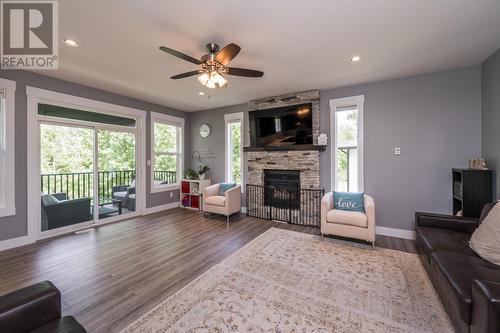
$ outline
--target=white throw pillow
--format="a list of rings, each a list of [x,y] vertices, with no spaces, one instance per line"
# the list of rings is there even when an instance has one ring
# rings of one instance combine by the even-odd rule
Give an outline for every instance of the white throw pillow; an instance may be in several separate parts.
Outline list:
[[[470,246],[474,252],[475,252],[482,258],[496,265],[500,265],[500,203],[497,202],[480,225],[473,233],[470,240]]]

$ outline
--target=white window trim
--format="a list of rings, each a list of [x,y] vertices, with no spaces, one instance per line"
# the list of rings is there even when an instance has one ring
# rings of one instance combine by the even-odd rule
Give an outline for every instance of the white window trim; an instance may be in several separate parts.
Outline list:
[[[151,163],[150,170],[150,175],[151,179],[150,186],[150,193],[157,193],[179,189],[181,180],[183,178],[184,162],[184,144],[185,124],[185,120],[186,119],[169,115],[153,112],[151,112],[150,126],[151,130],[150,150],[151,154],[150,159]],[[177,182],[173,184],[154,185],[155,154],[154,147],[154,123],[159,123],[178,127],[181,129],[177,133],[177,143],[179,150],[177,154]]]
[[[337,156],[338,147],[336,137],[336,126],[335,119],[336,121],[335,113],[338,108],[353,106],[356,106],[358,111],[358,188],[359,192],[364,192],[364,95],[358,95],[356,96],[334,99],[330,99],[330,130],[332,143],[331,146],[331,189],[333,192],[336,188],[336,171],[338,155]]]
[[[136,189],[139,194],[135,213],[112,217],[100,222],[96,225],[111,223],[143,214],[146,206],[145,174],[146,166],[146,139],[145,128],[147,112],[142,110],[71,95],[30,86],[26,86],[27,104],[27,172],[28,194],[28,242],[34,242],[38,240],[91,227],[95,225],[76,227],[70,230],[65,228],[53,233],[42,234],[40,230],[40,196],[39,141],[39,122],[43,117],[38,114],[38,103],[45,103],[113,115],[130,116],[136,119],[136,128],[137,132],[136,143],[137,154],[136,175],[137,182]]]
[[[229,148],[230,150],[229,144],[228,125],[232,123],[240,123],[241,125],[240,136],[241,148],[243,148],[244,142],[244,112],[239,112],[235,113],[229,113],[224,115],[225,123],[225,131],[224,129],[225,135],[225,181],[227,182],[231,181],[230,178],[230,161],[229,154],[230,156]],[[240,154],[240,159],[241,181],[241,191],[244,192],[244,188],[243,184],[244,180],[243,169],[243,149],[241,149]]]
[[[4,184],[0,190],[0,217],[12,216],[16,214],[15,201],[15,98],[16,82],[11,80],[0,79],[0,89],[5,91],[5,110],[4,115],[5,135],[4,139],[6,151],[5,152],[5,160],[0,159],[0,184]]]

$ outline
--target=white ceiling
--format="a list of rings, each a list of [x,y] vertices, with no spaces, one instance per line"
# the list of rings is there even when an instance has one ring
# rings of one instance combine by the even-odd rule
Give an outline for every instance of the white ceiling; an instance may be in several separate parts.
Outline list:
[[[76,39],[81,45],[76,49],[60,43],[60,69],[56,71],[43,70],[43,74],[79,83],[186,111],[193,111],[248,102],[253,99],[301,90],[331,88],[466,66],[480,63],[500,47],[500,0],[310,0],[306,1],[274,0],[237,1],[233,0],[192,1],[180,0],[59,0],[60,37]],[[194,77],[178,80],[168,79],[172,75],[196,69],[196,65],[184,61],[157,50],[161,44],[199,58],[205,52],[204,45],[212,40],[222,46],[233,41],[243,49],[230,65],[237,67],[245,67],[265,71],[264,78],[229,77],[229,88],[217,91],[211,99],[197,95],[202,87]],[[362,62],[354,64],[349,61],[350,56],[361,54]]]

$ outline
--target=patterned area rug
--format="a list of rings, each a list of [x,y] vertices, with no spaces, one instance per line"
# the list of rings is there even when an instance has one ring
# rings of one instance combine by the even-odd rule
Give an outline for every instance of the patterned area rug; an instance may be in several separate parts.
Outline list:
[[[123,331],[128,332],[449,332],[453,332],[450,322],[419,260],[417,255],[379,248],[372,250],[370,246],[348,242],[333,240],[296,232],[272,228],[236,253],[163,302]]]

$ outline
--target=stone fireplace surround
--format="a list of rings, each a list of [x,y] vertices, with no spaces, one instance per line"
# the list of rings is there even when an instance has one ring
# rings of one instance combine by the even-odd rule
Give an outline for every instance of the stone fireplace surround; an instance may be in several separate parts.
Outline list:
[[[258,110],[308,103],[312,103],[313,141],[313,145],[309,148],[305,147],[304,150],[297,150],[293,148],[289,150],[264,149],[256,150],[246,150],[245,154],[247,165],[247,184],[264,186],[264,170],[268,169],[281,170],[296,170],[300,171],[300,185],[302,189],[319,189],[320,185],[319,150],[317,144],[317,139],[319,134],[320,116],[320,101],[319,90],[307,91],[267,98],[249,102],[250,112],[258,112]]]
[[[248,168],[247,183],[255,185],[264,185],[264,170],[268,169],[279,170],[296,170],[300,171],[300,187],[303,189],[319,189],[320,184],[319,151],[254,151],[246,152],[247,156],[247,166]]]

